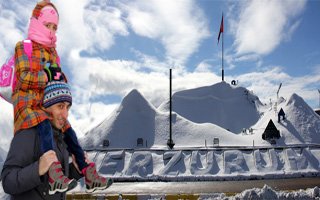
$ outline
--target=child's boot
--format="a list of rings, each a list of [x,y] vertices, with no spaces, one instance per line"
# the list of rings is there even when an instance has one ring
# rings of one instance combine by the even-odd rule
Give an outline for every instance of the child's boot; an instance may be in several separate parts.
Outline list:
[[[52,195],[56,193],[57,192],[64,192],[72,189],[76,187],[77,183],[74,179],[70,179],[63,174],[62,167],[60,162],[54,162],[50,167],[48,172],[49,178],[49,194]]]
[[[89,166],[88,166],[82,170],[83,175],[85,176],[86,192],[88,192],[90,193],[96,190],[103,190],[109,187],[113,182],[113,180],[112,179],[103,177],[99,175],[98,174],[94,163],[90,163]]]

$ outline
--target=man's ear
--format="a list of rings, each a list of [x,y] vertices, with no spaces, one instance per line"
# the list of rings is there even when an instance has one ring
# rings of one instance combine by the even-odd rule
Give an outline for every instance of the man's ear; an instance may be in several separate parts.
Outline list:
[[[53,120],[53,116],[52,112],[47,112],[49,121],[50,120]]]
[[[50,107],[48,108],[44,108],[43,110],[47,113],[48,117],[49,120],[53,120],[53,115],[51,111]]]

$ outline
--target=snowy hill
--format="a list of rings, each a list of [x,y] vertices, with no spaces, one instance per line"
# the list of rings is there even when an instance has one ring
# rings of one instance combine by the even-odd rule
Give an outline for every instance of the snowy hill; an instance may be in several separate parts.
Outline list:
[[[173,96],[173,108],[176,112],[173,113],[173,131],[172,135],[177,147],[203,147],[212,145],[213,138],[218,138],[221,146],[250,146],[254,145],[263,146],[270,146],[270,143],[262,139],[262,135],[270,119],[274,122],[276,127],[280,132],[281,137],[277,141],[277,145],[308,144],[320,144],[320,117],[306,104],[302,98],[295,94],[287,101],[283,98],[279,98],[279,101],[273,105],[263,105],[260,101],[258,97],[252,94],[245,88],[231,86],[224,81],[215,85],[177,92]],[[168,102],[165,102],[157,109],[140,94],[137,90],[133,90],[124,98],[121,104],[109,117],[96,127],[89,131],[81,141],[85,148],[98,148],[102,146],[103,140],[108,140],[110,148],[136,148],[138,138],[143,138],[143,143],[142,147],[165,147],[169,136],[169,121]],[[282,107],[286,115],[286,119],[278,123],[278,112]],[[239,134],[244,127],[245,131]]]
[[[261,136],[270,119],[272,119],[278,130],[280,130],[281,138],[277,142],[278,145],[303,144],[320,144],[320,116],[315,113],[305,102],[301,97],[294,93],[286,102],[282,97],[277,103],[277,110],[283,109],[286,115],[286,120],[281,120],[278,124],[278,112],[275,112],[275,106],[269,108],[264,111],[263,115],[259,121],[254,125],[252,127],[255,139]]]
[[[120,106],[105,120],[95,128],[85,134],[81,141],[85,148],[99,148],[102,144],[103,140],[109,140],[109,148],[137,148],[137,139],[142,138],[144,142],[144,147],[154,147],[165,146],[169,136],[169,113],[159,111],[152,105],[136,90],[132,90],[123,100]],[[248,145],[247,140],[216,125],[208,123],[200,124],[195,123],[188,120],[175,113],[173,115],[173,139],[177,146],[184,147],[191,147],[204,146],[206,142],[213,141],[214,137],[229,138],[221,141],[224,145],[232,145],[237,144],[244,145]]]
[[[120,106],[104,121],[85,135],[81,142],[86,150],[91,150],[89,157],[96,162],[100,172],[105,175],[120,181],[125,180],[135,181],[140,180],[192,181],[197,180],[234,180],[254,178],[262,179],[267,178],[310,177],[319,176],[320,164],[320,117],[295,93],[287,101],[283,98],[269,105],[263,105],[255,95],[240,87],[232,87],[224,82],[211,86],[174,93],[174,105],[182,104],[179,108],[179,113],[174,112],[172,118],[172,135],[175,145],[172,150],[167,147],[167,141],[169,137],[169,121],[168,102],[164,103],[157,109],[150,103],[136,90],[131,91],[123,100]],[[262,135],[271,119],[280,136],[275,142],[263,140]],[[278,113],[281,107],[286,117],[278,122]],[[216,124],[209,123],[210,119],[216,120],[222,127]],[[236,131],[236,132],[227,131],[227,127]],[[105,141],[109,141],[107,145],[102,146]],[[195,117],[194,122],[188,119]],[[246,128],[244,132],[240,130]],[[139,144],[138,139],[142,139]]]
[[[303,99],[299,96],[295,94],[293,94],[286,105],[287,109],[290,114],[288,117],[288,121],[294,122],[293,127],[297,130],[299,134],[303,139],[305,143],[320,143],[320,116],[315,113],[312,108],[309,107]],[[289,128],[288,131],[290,131]]]
[[[257,122],[260,116],[258,109],[262,104],[257,96],[256,96],[243,87],[233,87],[225,82],[221,82],[214,85],[176,92],[173,94],[172,99],[173,104],[171,109],[191,121],[198,123],[212,123],[229,130],[234,133],[240,133],[243,128],[248,128]],[[164,104],[160,105],[159,110],[163,111],[168,110],[168,104],[166,101]]]
[[[110,142],[110,147],[127,148],[131,146],[135,143],[137,138],[142,137],[146,139],[151,146],[154,142],[155,132],[155,118],[156,112],[154,107],[150,103],[145,100],[137,90],[133,90],[124,98],[120,106],[105,120],[95,128],[89,132],[84,135],[85,140],[83,144],[86,147],[90,147],[94,146],[97,147],[103,143],[100,142],[104,139],[108,139]]]

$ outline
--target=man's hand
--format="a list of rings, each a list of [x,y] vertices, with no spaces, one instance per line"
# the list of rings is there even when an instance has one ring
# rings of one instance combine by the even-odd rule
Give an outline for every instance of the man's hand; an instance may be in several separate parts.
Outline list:
[[[49,169],[53,162],[59,161],[58,160],[56,154],[53,150],[49,150],[49,151],[45,153],[40,157],[39,162],[39,175],[41,176],[48,172]]]

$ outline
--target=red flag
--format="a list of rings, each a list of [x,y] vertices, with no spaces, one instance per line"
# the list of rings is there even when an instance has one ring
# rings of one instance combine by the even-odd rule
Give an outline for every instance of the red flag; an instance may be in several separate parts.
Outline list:
[[[218,44],[219,42],[221,33],[223,33],[224,29],[223,20],[223,16],[222,14],[221,26],[220,24],[220,29],[218,37]]]

